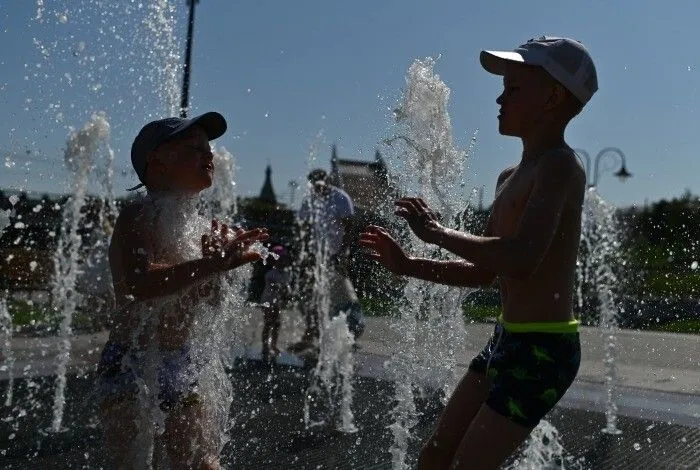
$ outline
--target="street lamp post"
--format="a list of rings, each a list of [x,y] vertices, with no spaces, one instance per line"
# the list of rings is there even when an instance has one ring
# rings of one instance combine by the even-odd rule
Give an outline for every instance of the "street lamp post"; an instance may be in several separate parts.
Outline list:
[[[189,105],[189,88],[190,80],[191,60],[192,42],[195,12],[195,4],[199,2],[199,0],[187,0],[189,8],[189,16],[187,33],[187,37],[185,57],[185,61],[183,71],[183,79],[181,99],[180,112],[181,117],[186,117]]]
[[[593,188],[597,186],[601,171],[600,162],[603,156],[611,153],[617,156],[620,162],[620,167],[613,175],[617,177],[621,182],[625,181],[633,175],[626,169],[626,161],[624,153],[619,148],[613,147],[606,147],[597,154],[594,161],[593,174],[591,174],[591,158],[587,151],[580,149],[575,149],[576,154],[585,157],[585,165],[588,187]]]

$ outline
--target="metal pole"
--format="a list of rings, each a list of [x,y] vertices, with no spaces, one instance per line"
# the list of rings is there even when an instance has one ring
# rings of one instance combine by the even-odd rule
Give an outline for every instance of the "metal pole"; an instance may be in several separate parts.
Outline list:
[[[180,114],[181,117],[187,117],[187,113],[189,105],[189,86],[190,82],[191,60],[192,42],[194,22],[195,12],[195,4],[200,0],[188,0],[189,10],[189,16],[186,47],[185,60],[183,71],[183,79],[181,99]]]

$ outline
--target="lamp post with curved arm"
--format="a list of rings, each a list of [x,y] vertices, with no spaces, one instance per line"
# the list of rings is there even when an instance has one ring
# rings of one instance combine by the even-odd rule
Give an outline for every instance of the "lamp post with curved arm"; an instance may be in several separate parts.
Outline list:
[[[591,176],[591,158],[587,151],[580,149],[574,149],[577,155],[582,155],[585,159],[585,168],[588,181],[588,187],[592,188],[597,186],[601,171],[600,162],[603,156],[610,153],[616,155],[620,161],[620,167],[613,175],[620,179],[622,183],[633,175],[626,169],[626,161],[624,153],[619,148],[613,147],[606,147],[597,154],[593,163],[593,173]]]

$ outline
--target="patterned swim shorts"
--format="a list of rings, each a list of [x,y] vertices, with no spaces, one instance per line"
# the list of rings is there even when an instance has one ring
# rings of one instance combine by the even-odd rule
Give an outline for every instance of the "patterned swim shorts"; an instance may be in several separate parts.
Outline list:
[[[486,375],[489,382],[489,393],[486,403],[491,409],[517,423],[533,429],[539,422],[556,404],[570,386],[577,375],[581,358],[579,332],[512,332],[498,322],[492,336],[483,350],[472,361],[468,369]]]

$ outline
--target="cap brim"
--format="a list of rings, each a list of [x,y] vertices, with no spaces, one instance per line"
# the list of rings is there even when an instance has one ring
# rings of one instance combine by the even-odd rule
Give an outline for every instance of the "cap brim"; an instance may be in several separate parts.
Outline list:
[[[167,136],[165,140],[168,140],[179,136],[195,125],[200,126],[205,132],[209,140],[213,140],[224,134],[227,128],[227,124],[225,119],[220,113],[214,112],[208,112],[187,120],[178,127],[174,128]]]
[[[219,112],[208,112],[191,119],[187,127],[191,127],[193,125],[198,125],[203,128],[207,135],[209,140],[213,140],[223,135],[227,129],[227,123],[224,117]]]
[[[490,73],[503,76],[505,74],[506,64],[509,62],[524,63],[525,61],[523,57],[520,53],[512,51],[487,51],[485,50],[480,52],[480,62],[483,68]]]

